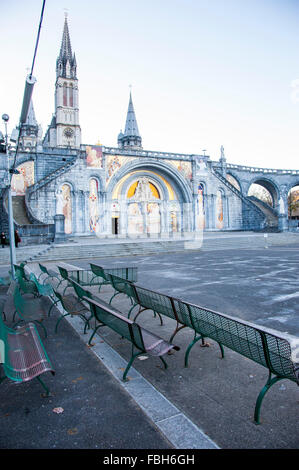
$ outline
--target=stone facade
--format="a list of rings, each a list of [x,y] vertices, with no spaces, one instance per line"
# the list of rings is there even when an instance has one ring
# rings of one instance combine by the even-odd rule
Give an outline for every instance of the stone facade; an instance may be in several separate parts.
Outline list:
[[[21,130],[21,143],[16,161],[20,174],[13,177],[12,186],[13,197],[24,196],[27,215],[33,227],[28,226],[23,230],[30,235],[38,225],[40,233],[53,234],[54,221],[65,219],[65,233],[69,236],[86,236],[95,234],[99,237],[148,237],[159,238],[188,236],[204,230],[208,231],[277,229],[288,230],[294,228],[288,219],[288,193],[292,187],[299,185],[299,170],[274,170],[228,164],[221,146],[219,161],[212,161],[208,156],[149,151],[143,150],[131,94],[124,133],[120,132],[117,139],[117,148],[98,145],[82,145],[81,140],[81,130],[79,122],[79,102],[76,58],[71,49],[67,20],[65,19],[61,49],[56,63],[55,112],[43,139],[31,105],[27,126]],[[7,164],[4,158],[0,160],[1,195],[1,231],[6,228],[5,195]],[[252,197],[247,197],[251,183],[258,183],[270,192],[273,203],[271,207]],[[10,167],[13,161],[15,148],[10,148]]]

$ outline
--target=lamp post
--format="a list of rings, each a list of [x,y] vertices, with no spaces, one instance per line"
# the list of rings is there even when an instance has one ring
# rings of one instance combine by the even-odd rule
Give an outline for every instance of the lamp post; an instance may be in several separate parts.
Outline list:
[[[9,162],[8,141],[7,124],[9,120],[9,116],[6,114],[1,115],[5,125],[5,141],[7,161],[8,183],[8,188],[7,186],[8,194],[8,214],[9,226],[10,254],[11,274],[13,279],[15,279],[15,275],[14,264],[16,264],[15,244],[14,235],[13,209],[12,205],[11,182],[10,167]]]

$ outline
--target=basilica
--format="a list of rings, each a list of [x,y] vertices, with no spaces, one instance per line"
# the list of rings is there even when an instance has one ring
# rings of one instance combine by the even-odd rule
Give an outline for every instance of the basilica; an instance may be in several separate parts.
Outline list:
[[[79,113],[79,93],[76,57],[72,50],[67,17],[64,22],[61,45],[56,64],[55,105],[53,116],[44,137],[37,122],[33,106],[31,102],[26,124],[19,130],[19,149],[16,157],[18,173],[12,176],[12,188],[14,223],[22,232],[24,238],[39,243],[56,240],[63,234],[67,236],[130,237],[176,238],[193,235],[203,231],[260,230],[290,230],[297,225],[288,214],[288,200],[290,189],[299,184],[299,170],[275,170],[228,164],[223,147],[219,148],[219,161],[212,161],[209,156],[198,154],[169,153],[143,149],[131,92],[124,130],[117,135],[115,147],[82,143]],[[1,223],[0,230],[7,230],[6,164],[3,158],[0,165],[1,189],[0,203]],[[268,200],[249,194],[253,184],[259,185],[269,196]],[[10,163],[14,157],[13,144],[10,149]]]

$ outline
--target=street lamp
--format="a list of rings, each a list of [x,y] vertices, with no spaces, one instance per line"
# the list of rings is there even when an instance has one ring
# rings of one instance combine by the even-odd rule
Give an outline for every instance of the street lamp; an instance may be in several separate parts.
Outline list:
[[[15,244],[14,235],[13,209],[12,205],[11,182],[10,167],[9,162],[8,141],[7,124],[9,120],[9,116],[6,114],[1,115],[5,125],[5,141],[7,161],[8,183],[8,188],[7,186],[8,194],[8,214],[9,228],[10,252],[11,274],[13,279],[15,279],[15,275],[14,264],[16,264]]]

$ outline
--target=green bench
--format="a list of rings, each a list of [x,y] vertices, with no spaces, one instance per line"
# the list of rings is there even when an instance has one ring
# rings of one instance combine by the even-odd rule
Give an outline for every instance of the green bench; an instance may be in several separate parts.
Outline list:
[[[187,303],[174,298],[174,305],[180,317],[186,321],[195,332],[194,338],[188,347],[185,356],[185,365],[188,366],[188,358],[192,347],[199,339],[208,338],[216,341],[219,345],[221,349],[222,357],[224,357],[223,345],[227,347],[243,356],[248,358],[268,369],[268,379],[265,385],[260,392],[256,401],[254,416],[254,421],[258,424],[260,421],[260,411],[262,402],[265,395],[272,385],[281,380],[288,379],[299,385],[299,364],[295,362],[292,356],[292,351],[291,342],[298,343],[298,338],[283,335],[257,326],[245,321],[195,305]]]
[[[269,376],[267,382],[260,392],[256,401],[254,416],[255,423],[259,424],[261,404],[266,393],[278,380],[288,379],[299,384],[299,364],[292,359],[291,343],[282,334],[267,330],[239,319],[198,306],[183,301],[116,278],[110,275],[114,288],[130,296],[134,301],[134,306],[140,306],[134,320],[145,310],[151,310],[159,315],[165,316],[175,321],[176,326],[169,340],[170,344],[178,332],[187,327],[194,331],[194,338],[187,347],[184,360],[186,368],[188,367],[189,357],[192,347],[201,340],[202,346],[206,345],[205,338],[213,339],[219,346],[222,358],[224,358],[224,346],[252,360],[268,369]],[[294,343],[299,343],[299,339],[289,336]]]
[[[88,297],[84,297],[84,299],[89,305],[91,311],[99,324],[94,330],[90,339],[91,340],[99,327],[107,326],[130,342],[132,346],[131,357],[123,374],[123,380],[125,381],[129,370],[132,365],[135,358],[140,355],[147,354],[150,356],[155,356],[160,358],[165,368],[167,368],[167,364],[163,357],[165,355],[172,349],[179,350],[179,347],[169,343],[158,336],[152,333],[121,314],[118,310],[114,309],[112,306],[101,300],[96,301]]]
[[[47,336],[47,331],[43,323],[43,322],[47,316],[44,311],[44,307],[43,302],[41,297],[37,298],[30,298],[30,299],[23,297],[21,293],[18,285],[16,285],[14,289],[13,295],[13,299],[15,310],[13,317],[13,322],[17,313],[19,319],[14,326],[22,322],[26,323],[31,322],[38,324],[43,330],[46,338]]]
[[[106,284],[110,284],[110,280],[107,274],[110,274],[118,277],[132,282],[137,282],[138,267],[125,267],[105,268],[96,264],[90,263],[91,270],[93,274],[93,279],[99,278],[103,280],[100,282],[100,286],[99,291],[102,285]]]
[[[62,280],[59,276],[59,275],[60,274],[53,270],[48,268],[40,263],[38,263],[41,272],[38,277],[37,280],[39,281],[42,275],[46,275],[46,279],[45,277],[44,281],[51,279],[56,279],[58,282],[57,287],[56,285],[57,289],[62,281]]]
[[[107,276],[107,273],[111,273],[123,278],[136,282],[137,278],[137,267],[128,267],[104,268],[100,266],[94,264],[90,264],[91,269],[86,269],[60,262],[57,266],[61,276],[67,283],[66,289],[72,286],[70,281],[74,281],[81,285],[86,287],[99,286],[99,292],[101,289],[102,285],[111,284]]]
[[[81,288],[78,284],[75,289],[76,289],[76,295],[72,294],[67,294],[67,295],[59,293],[57,290],[54,290],[51,284],[40,284],[33,272],[30,273],[30,278],[35,284],[39,292],[40,296],[47,296],[51,299],[51,304],[50,308],[48,312],[48,317],[53,307],[60,303],[65,313],[61,314],[57,321],[55,328],[55,333],[57,333],[58,326],[61,320],[65,317],[69,315],[74,316],[78,315],[85,323],[84,334],[88,325],[89,328],[89,319],[91,318],[86,318],[86,314],[90,312],[89,308],[84,305],[78,294],[80,287],[81,289],[80,294],[82,299],[83,295],[88,296],[89,293]]]
[[[4,371],[4,377],[0,377],[0,384],[7,378],[19,383],[28,381],[36,378],[41,384],[46,392],[47,397],[49,394],[49,390],[39,376],[46,372],[55,373],[36,328],[33,323],[28,323],[16,329],[9,328],[2,320],[2,315],[0,315],[0,362]]]
[[[18,266],[19,265],[14,265],[16,279],[21,290],[24,294],[31,294],[35,297],[39,296],[38,290],[36,286],[33,281],[29,278],[25,272],[24,267]]]

